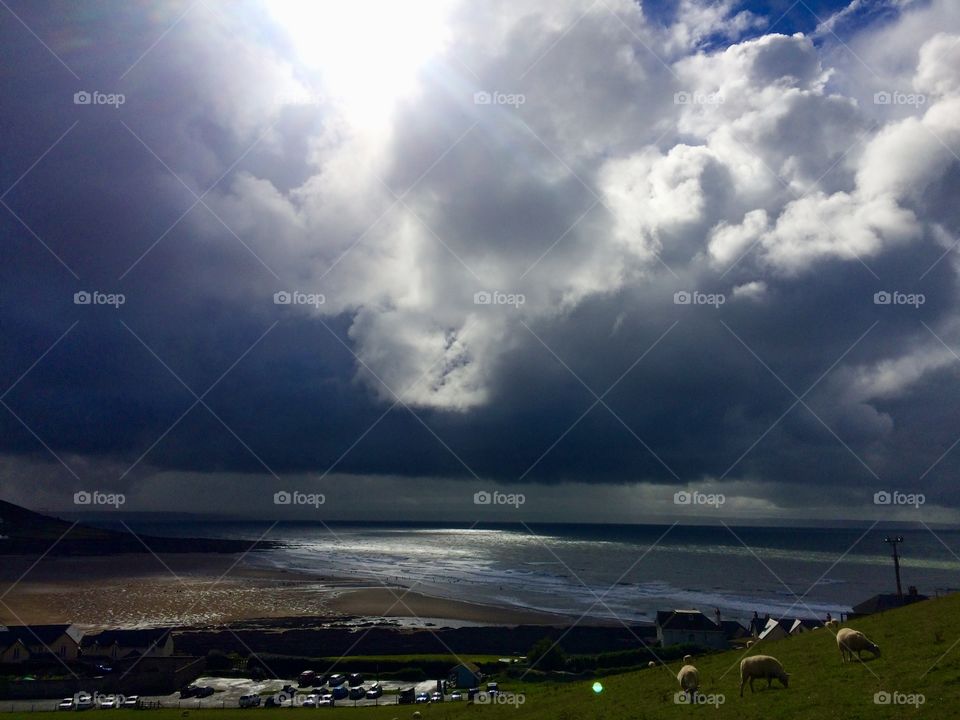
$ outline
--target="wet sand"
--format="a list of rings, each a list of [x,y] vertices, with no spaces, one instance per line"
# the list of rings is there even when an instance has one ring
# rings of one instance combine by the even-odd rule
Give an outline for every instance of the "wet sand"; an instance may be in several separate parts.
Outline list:
[[[6,556],[0,564],[0,624],[72,623],[86,629],[157,626],[209,626],[248,620],[298,617],[334,622],[353,616],[440,619],[497,625],[535,624],[550,625],[569,624],[570,618],[522,609],[496,607],[434,597],[392,586],[389,590],[366,581],[247,566],[238,556],[219,554],[175,554],[158,556],[131,554],[113,556],[44,558],[37,564],[35,557]]]

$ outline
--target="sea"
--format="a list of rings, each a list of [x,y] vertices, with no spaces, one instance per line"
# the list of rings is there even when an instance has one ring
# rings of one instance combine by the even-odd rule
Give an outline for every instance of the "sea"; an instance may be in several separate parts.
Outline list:
[[[679,525],[608,525],[536,524],[473,526],[446,526],[434,524],[342,524],[289,523],[274,526],[239,523],[186,524],[176,528],[142,527],[142,531],[189,536],[259,538],[280,541],[283,547],[252,552],[245,559],[246,564],[368,581],[371,587],[386,585],[446,598],[562,614],[581,621],[652,622],[658,609],[697,608],[713,618],[718,609],[722,618],[748,621],[754,612],[779,617],[824,618],[850,612],[854,605],[878,593],[895,592],[896,584],[891,548],[884,537],[898,536],[903,591],[914,585],[923,595],[934,596],[960,590],[960,531],[922,528],[898,529],[699,526]]]

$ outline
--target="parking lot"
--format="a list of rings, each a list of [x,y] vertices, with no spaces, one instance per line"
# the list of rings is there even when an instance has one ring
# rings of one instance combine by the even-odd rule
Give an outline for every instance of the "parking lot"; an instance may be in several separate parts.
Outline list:
[[[181,699],[179,692],[161,696],[140,696],[141,707],[154,707],[192,709],[199,708],[238,708],[240,698],[245,695],[260,695],[264,704],[269,693],[280,693],[285,685],[297,685],[296,679],[282,680],[254,680],[242,678],[227,678],[204,676],[194,681],[193,685],[213,687],[214,693],[208,697]],[[373,699],[343,699],[335,701],[338,707],[383,705],[397,703],[397,692],[399,688],[415,687],[415,694],[423,693],[432,694],[437,688],[436,679],[417,683],[393,680],[379,681],[384,693],[381,697]],[[0,701],[0,711],[55,711],[61,699]],[[297,693],[304,697],[314,691],[309,688],[298,688]],[[375,678],[365,678],[364,687],[369,687]],[[98,689],[90,686],[88,692],[96,694]],[[291,705],[289,701],[284,701],[285,706]],[[295,704],[303,701],[299,697]]]

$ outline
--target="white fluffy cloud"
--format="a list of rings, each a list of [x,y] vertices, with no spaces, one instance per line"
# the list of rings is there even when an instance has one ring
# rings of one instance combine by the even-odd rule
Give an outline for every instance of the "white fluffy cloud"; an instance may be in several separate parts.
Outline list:
[[[242,176],[212,202],[238,232],[272,238],[266,261],[304,288],[322,291],[329,298],[321,313],[350,313],[358,377],[389,401],[383,382],[415,405],[462,411],[486,403],[493,369],[525,322],[569,311],[586,298],[649,282],[657,274],[721,278],[734,263],[745,272],[736,295],[759,298],[773,278],[802,276],[825,263],[865,261],[926,237],[931,228],[917,206],[924,189],[944,176],[960,143],[959,36],[945,31],[926,39],[913,32],[910,90],[930,97],[916,112],[883,118],[858,95],[844,93],[846,67],[830,66],[831,57],[807,37],[770,34],[715,50],[700,47],[707,34],[735,38],[764,22],[725,3],[683,2],[676,23],[664,29],[650,23],[638,4],[623,2],[583,9],[578,3],[480,7],[452,4],[448,21],[453,42],[422,79],[420,92],[399,102],[390,131],[373,135],[338,118],[334,107],[321,107],[322,127],[314,131],[306,178],[283,190],[269,177]],[[483,289],[524,295],[522,306],[477,306],[472,296]],[[521,93],[525,101],[519,106],[475,106],[476,90]],[[922,21],[912,15],[898,21],[909,29]]]

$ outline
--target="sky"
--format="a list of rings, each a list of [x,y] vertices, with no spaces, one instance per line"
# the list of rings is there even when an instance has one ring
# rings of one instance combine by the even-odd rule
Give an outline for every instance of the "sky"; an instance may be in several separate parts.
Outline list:
[[[3,157],[0,161],[0,498],[52,511],[189,512],[227,517],[419,520],[656,521],[863,520],[958,521],[960,458],[960,314],[957,300],[960,164],[960,6],[951,0],[751,1],[528,0],[314,3],[299,0],[8,2],[0,10]]]

